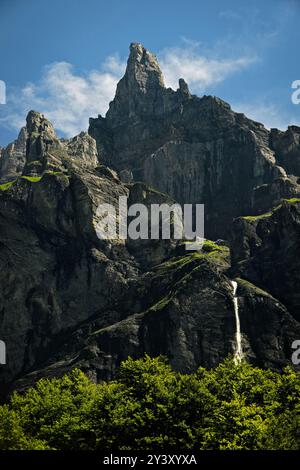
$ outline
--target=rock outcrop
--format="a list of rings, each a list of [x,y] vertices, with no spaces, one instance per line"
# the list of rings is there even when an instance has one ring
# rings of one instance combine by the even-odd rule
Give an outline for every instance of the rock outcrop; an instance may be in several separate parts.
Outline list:
[[[278,164],[282,165],[286,170],[288,174],[296,175],[300,176],[300,127],[296,126],[289,126],[286,132],[275,129],[271,129],[270,138],[270,147],[275,151]]]
[[[299,265],[300,243],[300,199],[286,199],[278,206],[262,215],[237,218],[232,225],[231,234],[231,244],[232,262],[235,270],[248,280],[268,291],[285,305],[296,320],[300,321],[300,286]]]

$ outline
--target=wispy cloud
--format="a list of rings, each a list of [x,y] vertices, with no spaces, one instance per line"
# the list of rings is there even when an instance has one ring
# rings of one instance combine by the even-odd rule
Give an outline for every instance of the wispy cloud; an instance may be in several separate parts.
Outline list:
[[[219,16],[221,18],[228,20],[240,21],[242,19],[242,15],[236,11],[232,10],[228,9],[230,10],[226,10],[220,11]]]
[[[296,125],[300,125],[300,119],[295,115],[292,116],[291,113],[284,112],[279,106],[273,103],[267,102],[262,101],[264,100],[258,100],[252,103],[240,102],[242,103],[231,104],[234,111],[243,113],[249,118],[264,124],[266,128],[270,129],[273,128],[277,128],[282,130],[286,130],[287,126],[292,124]]]
[[[20,129],[24,124],[25,116],[31,108],[43,113],[51,120],[58,131],[68,137],[88,128],[88,117],[100,114],[104,115],[108,108],[109,102],[113,99],[117,83],[124,73],[126,63],[117,56],[109,56],[104,62],[100,70],[92,70],[85,74],[76,72],[72,64],[65,62],[56,62],[44,67],[41,78],[37,83],[26,83],[22,89],[8,89],[7,105],[0,115],[0,121],[1,125],[11,129]],[[182,47],[165,49],[158,54],[166,85],[174,89],[178,88],[178,79],[182,77],[188,82],[192,91],[201,94],[208,88],[224,80],[232,74],[249,66],[256,58],[244,56],[235,58],[218,58],[199,52],[200,43],[184,38]]]
[[[190,86],[193,91],[202,93],[209,87],[220,83],[234,73],[246,68],[258,59],[254,56],[243,56],[235,58],[212,58],[199,52],[196,46],[191,45],[187,47],[165,49],[159,56],[161,65],[164,75],[166,85],[174,89],[178,88],[178,78],[184,78]]]

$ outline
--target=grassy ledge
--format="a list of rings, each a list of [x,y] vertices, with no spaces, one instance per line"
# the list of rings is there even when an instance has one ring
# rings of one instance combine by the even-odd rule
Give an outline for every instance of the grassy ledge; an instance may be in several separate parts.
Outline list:
[[[251,216],[242,216],[241,219],[251,221],[255,221],[268,218],[270,217],[285,204],[293,205],[299,203],[300,203],[300,198],[291,198],[289,199],[282,199],[282,201],[279,205],[275,206],[272,210],[263,214]]]
[[[7,182],[3,184],[0,185],[0,191],[5,191],[9,189],[17,180],[12,180],[14,181]]]
[[[63,173],[64,172],[58,171],[53,171],[49,170],[44,172],[41,176],[27,176],[25,175],[18,178],[12,181],[10,181],[0,185],[0,191],[6,191],[14,184],[21,179],[27,180],[28,181],[32,183],[36,183],[41,181],[45,175],[59,175],[68,176]]]

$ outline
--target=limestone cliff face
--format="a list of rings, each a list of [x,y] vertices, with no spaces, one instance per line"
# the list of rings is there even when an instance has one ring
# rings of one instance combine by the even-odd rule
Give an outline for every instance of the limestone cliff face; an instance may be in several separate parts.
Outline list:
[[[206,208],[206,235],[213,238],[226,235],[227,225],[238,215],[255,213],[261,209],[257,203],[260,196],[260,187],[265,191],[273,184],[269,192],[271,203],[275,203],[288,194],[300,194],[300,188],[295,180],[287,177],[282,158],[277,161],[273,150],[270,146],[270,134],[263,125],[248,119],[242,114],[234,113],[228,104],[218,98],[210,96],[198,97],[190,94],[187,84],[181,78],[177,91],[165,88],[162,75],[155,56],[138,44],[132,44],[125,75],[118,84],[116,95],[110,106],[105,118],[90,119],[89,132],[96,140],[100,158],[107,164],[115,168],[127,177],[131,175],[134,180],[141,180],[158,189],[169,194],[181,203],[204,203]]]
[[[95,380],[113,378],[120,361],[128,356],[139,357],[145,353],[155,356],[166,354],[175,370],[190,372],[201,366],[213,367],[235,350],[236,327],[231,279],[236,279],[243,349],[246,358],[260,366],[278,369],[290,363],[292,342],[300,337],[299,308],[299,234],[300,226],[297,154],[298,150],[297,129],[292,128],[285,134],[273,130],[269,132],[260,124],[232,111],[228,104],[215,97],[198,98],[190,94],[187,84],[181,78],[177,92],[166,88],[155,56],[138,44],[132,44],[126,72],[119,85],[106,117],[91,120],[89,134],[83,132],[71,139],[59,139],[46,117],[35,111],[28,113],[26,126],[14,143],[1,150],[0,221],[0,339],[7,343],[7,364],[0,367],[0,385],[3,396],[9,389],[26,387],[42,376],[58,375],[79,366]],[[120,196],[127,196],[129,204],[142,203],[146,205],[178,202],[185,203],[206,203],[206,237],[221,238],[230,226],[230,250],[226,241],[206,241],[200,252],[188,252],[179,240],[107,240],[97,237],[98,204],[110,202],[116,209],[115,220],[119,223],[117,210]]]

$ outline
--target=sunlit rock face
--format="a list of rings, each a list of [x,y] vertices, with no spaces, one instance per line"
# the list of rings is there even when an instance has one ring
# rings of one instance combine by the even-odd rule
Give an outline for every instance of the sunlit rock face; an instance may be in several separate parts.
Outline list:
[[[21,130],[18,137],[14,142],[10,144],[5,148],[0,148],[0,183],[10,181],[16,178],[16,176],[22,173],[25,164],[26,154],[27,130],[24,126]]]

